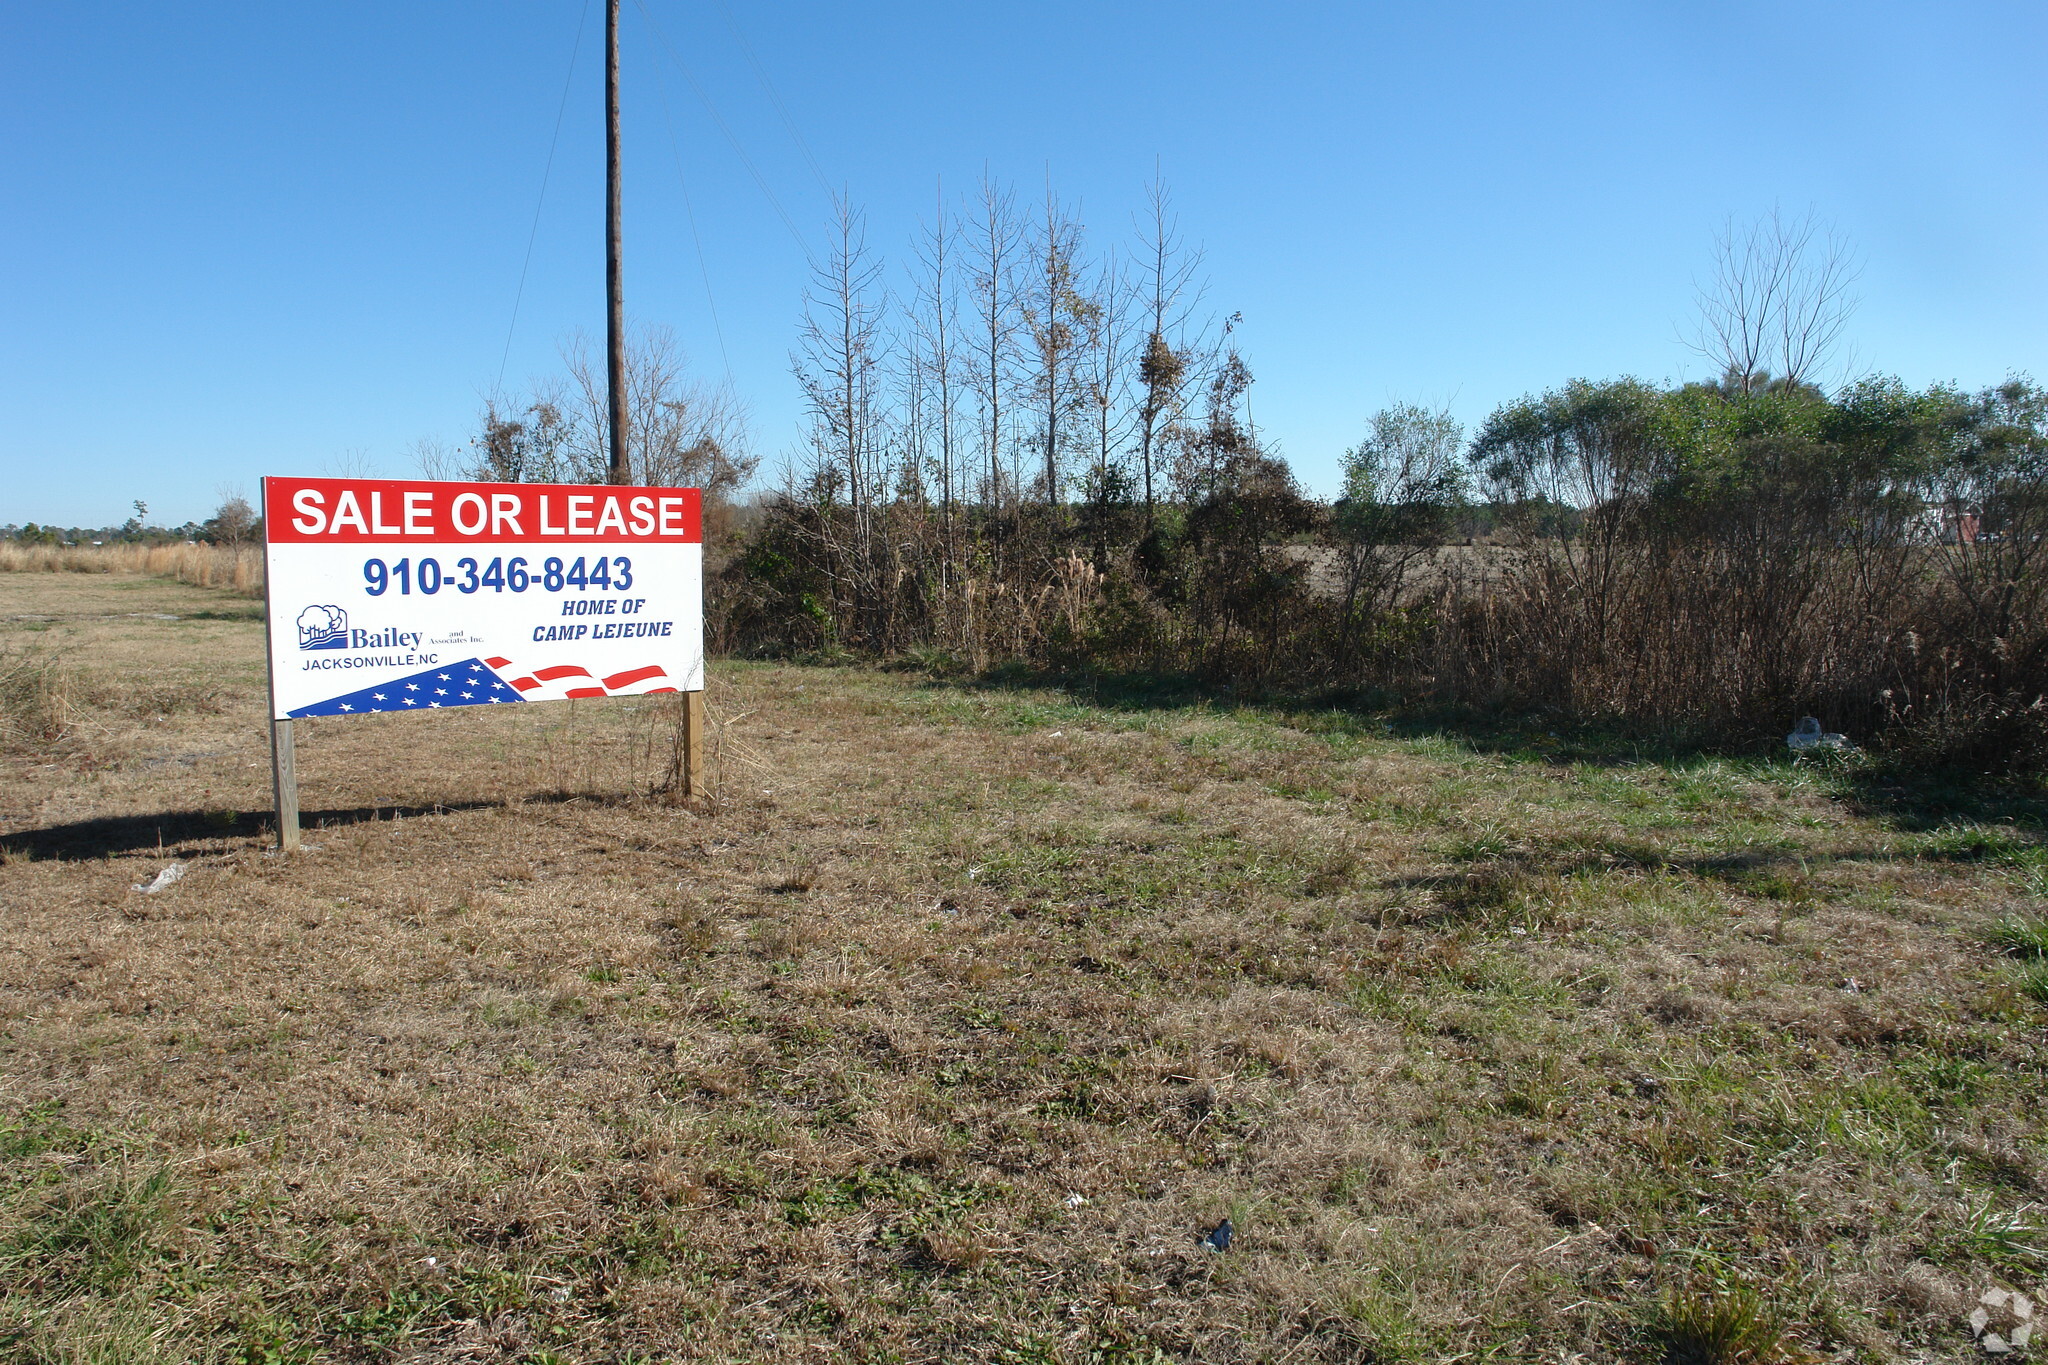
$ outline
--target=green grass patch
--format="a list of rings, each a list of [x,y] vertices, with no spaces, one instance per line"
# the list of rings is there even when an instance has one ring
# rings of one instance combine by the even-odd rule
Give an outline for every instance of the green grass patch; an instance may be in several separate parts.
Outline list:
[[[2024,915],[2007,915],[1995,924],[1987,936],[1989,944],[1998,951],[2016,957],[2034,959],[2048,958],[2048,917]]]

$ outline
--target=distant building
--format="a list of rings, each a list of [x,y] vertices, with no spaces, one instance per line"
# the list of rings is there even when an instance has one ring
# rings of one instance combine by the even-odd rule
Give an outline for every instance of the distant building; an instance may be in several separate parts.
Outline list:
[[[1962,508],[1929,506],[1910,519],[1909,539],[1915,542],[1954,545],[1978,544],[1982,531],[1982,518],[1978,511]]]

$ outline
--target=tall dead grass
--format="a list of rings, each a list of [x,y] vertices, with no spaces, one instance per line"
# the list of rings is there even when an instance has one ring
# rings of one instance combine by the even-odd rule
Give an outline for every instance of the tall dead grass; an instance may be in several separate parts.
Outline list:
[[[74,687],[56,654],[38,649],[19,650],[0,647],[0,752],[40,748],[62,738],[72,726],[74,708]]]
[[[228,591],[251,598],[261,598],[264,589],[262,549],[258,546],[231,547],[206,544],[63,546],[0,544],[0,572],[42,572],[96,574],[141,574],[168,578],[190,585]]]

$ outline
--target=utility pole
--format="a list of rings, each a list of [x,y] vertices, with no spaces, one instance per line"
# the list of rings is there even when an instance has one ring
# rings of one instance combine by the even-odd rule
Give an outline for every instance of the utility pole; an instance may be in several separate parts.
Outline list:
[[[632,481],[626,446],[626,394],[622,281],[621,184],[618,30],[620,0],[607,0],[606,41],[606,120],[607,164],[606,267],[608,298],[609,480],[616,485]]]
[[[606,41],[607,237],[609,482],[622,485],[632,482],[626,443],[626,389],[622,276],[621,187],[618,32],[620,0],[607,0]],[[706,751],[704,693],[699,690],[682,693],[675,762],[682,796],[695,798],[705,795],[702,767]]]

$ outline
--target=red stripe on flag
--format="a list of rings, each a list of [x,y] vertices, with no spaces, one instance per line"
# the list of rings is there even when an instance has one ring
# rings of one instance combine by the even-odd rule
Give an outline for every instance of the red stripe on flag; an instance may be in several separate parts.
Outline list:
[[[500,657],[492,657],[484,660],[485,665],[493,669],[498,669],[507,666],[511,660]]]
[[[678,689],[671,687],[650,688],[645,695],[670,694],[676,693]]]
[[[665,676],[665,670],[656,664],[605,676],[603,680],[604,686],[608,689],[616,690],[649,678]]]
[[[522,677],[511,681],[510,686],[522,692],[532,690],[542,685],[532,677]]]
[[[593,676],[587,670],[577,666],[562,665],[535,670],[533,676],[542,681],[553,681],[561,678],[575,676],[588,678]]]
[[[572,699],[592,697],[603,697],[607,695],[603,687],[590,687],[570,688],[565,693],[565,697]]]

